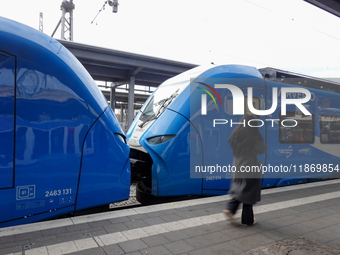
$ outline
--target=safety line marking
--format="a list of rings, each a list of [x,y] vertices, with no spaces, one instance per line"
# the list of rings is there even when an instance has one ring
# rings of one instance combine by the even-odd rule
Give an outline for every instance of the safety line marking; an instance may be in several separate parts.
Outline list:
[[[133,209],[128,209],[116,211],[101,213],[70,218],[53,220],[9,227],[0,228],[0,237],[32,232],[61,227],[104,220],[121,217],[160,211],[191,206],[206,204],[210,203],[226,201],[230,199],[230,195],[224,195],[220,196],[216,196],[212,197],[195,199],[191,200],[174,202],[162,204],[140,207]],[[318,187],[340,183],[340,179],[311,183],[267,189],[262,190],[261,194],[264,195],[273,194],[277,193]]]

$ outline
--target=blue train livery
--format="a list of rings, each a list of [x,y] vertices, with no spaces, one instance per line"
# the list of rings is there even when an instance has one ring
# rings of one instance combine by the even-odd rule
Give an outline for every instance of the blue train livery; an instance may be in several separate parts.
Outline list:
[[[123,132],[111,108],[91,77],[80,63],[70,52],[54,39],[34,29],[16,22],[0,17],[0,185],[0,227],[15,225],[53,218],[85,209],[127,199],[129,195],[130,183],[130,170],[129,149]]]
[[[259,157],[262,163],[261,168],[263,175],[263,187],[274,187],[338,177],[340,160],[340,87],[337,83],[270,68],[257,69],[253,67],[237,65],[223,65],[194,68],[166,81],[150,96],[136,117],[127,134],[132,166],[132,175],[139,180],[137,197],[142,203],[153,197],[179,196],[186,195],[219,195],[228,193],[233,172],[233,156],[228,140],[232,130],[239,124],[244,113],[255,113],[257,117],[250,123],[240,124],[258,126],[267,146],[267,152]]]

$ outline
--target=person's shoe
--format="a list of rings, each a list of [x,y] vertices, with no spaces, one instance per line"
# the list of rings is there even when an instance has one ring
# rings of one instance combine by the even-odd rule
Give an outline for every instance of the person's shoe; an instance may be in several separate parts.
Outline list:
[[[245,224],[242,224],[242,226],[253,226],[257,223],[256,218],[254,218],[253,223],[253,224],[249,225]]]
[[[234,215],[230,210],[226,209],[222,211],[224,212],[223,213],[231,220],[234,221],[235,220]]]

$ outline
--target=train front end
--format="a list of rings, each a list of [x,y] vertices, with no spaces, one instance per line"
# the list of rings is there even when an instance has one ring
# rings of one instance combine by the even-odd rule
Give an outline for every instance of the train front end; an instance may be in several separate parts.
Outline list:
[[[226,194],[229,188],[231,174],[226,178],[226,172],[216,173],[207,173],[206,166],[225,166],[232,165],[232,152],[229,146],[228,141],[232,128],[221,125],[213,127],[213,119],[230,119],[237,123],[237,116],[232,115],[230,104],[232,102],[230,93],[225,90],[218,90],[220,101],[215,95],[216,101],[211,99],[207,101],[207,115],[202,117],[202,94],[215,93],[209,90],[214,87],[216,83],[231,83],[246,87],[248,81],[255,82],[260,86],[264,86],[261,74],[253,67],[231,65],[219,66],[197,67],[168,80],[161,84],[145,103],[132,124],[127,134],[128,143],[130,147],[130,157],[132,168],[132,176],[138,181],[137,190],[137,199],[143,203],[150,203],[156,197],[161,197],[195,195],[211,195]]]
[[[172,110],[170,106],[181,101],[186,104],[187,100],[182,97],[187,95],[187,91],[190,81],[190,75],[185,73],[166,81],[150,96],[143,106],[129,129],[127,133],[127,138],[130,149],[130,154],[132,178],[133,181],[138,181],[137,190],[137,198],[141,203],[146,204],[160,196],[175,196],[191,194],[200,194],[200,180],[196,179],[191,179],[186,170],[189,166],[189,161],[190,153],[188,145],[188,138],[190,131],[190,123],[186,117]],[[174,189],[173,186],[181,186],[181,189]]]

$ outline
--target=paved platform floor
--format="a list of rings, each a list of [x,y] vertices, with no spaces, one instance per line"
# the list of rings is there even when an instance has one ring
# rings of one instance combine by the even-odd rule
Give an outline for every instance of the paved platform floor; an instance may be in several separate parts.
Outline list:
[[[340,180],[326,181],[262,190],[262,201],[254,206],[254,211],[258,222],[255,226],[247,227],[241,226],[240,222],[239,213],[235,222],[229,222],[222,213],[229,196],[222,196],[198,199],[103,213],[5,228],[0,229],[0,254],[27,255],[87,254],[91,255],[102,254],[127,254],[134,255],[149,254],[188,254],[192,255],[221,254],[259,254],[263,255],[278,254],[300,255],[307,254],[312,255],[317,254],[340,254]]]

